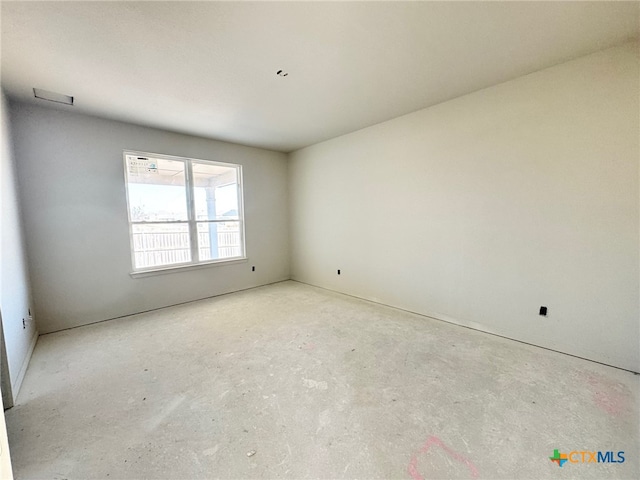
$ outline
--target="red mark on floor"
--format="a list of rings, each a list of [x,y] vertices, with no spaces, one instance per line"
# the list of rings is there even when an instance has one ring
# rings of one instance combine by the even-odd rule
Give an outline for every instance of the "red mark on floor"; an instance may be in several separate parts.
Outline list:
[[[587,380],[591,388],[592,397],[595,404],[602,410],[613,416],[618,416],[626,413],[630,411],[630,393],[627,387],[622,384],[615,382],[604,377],[600,377],[593,375],[588,375]]]
[[[434,445],[441,448],[449,457],[465,465],[469,470],[473,479],[478,478],[479,472],[473,463],[468,459],[459,453],[455,451],[443,443],[438,437],[430,436],[420,450],[416,453],[412,455],[408,468],[408,472],[413,480],[425,480],[424,478],[417,469],[418,455],[427,453]]]

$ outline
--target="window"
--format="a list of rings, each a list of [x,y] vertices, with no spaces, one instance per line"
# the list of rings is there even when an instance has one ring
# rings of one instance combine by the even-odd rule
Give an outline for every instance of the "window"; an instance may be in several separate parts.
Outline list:
[[[134,272],[154,270],[197,264],[220,262],[244,258],[244,236],[242,202],[242,171],[240,165],[136,152],[124,151],[124,157],[133,268]]]

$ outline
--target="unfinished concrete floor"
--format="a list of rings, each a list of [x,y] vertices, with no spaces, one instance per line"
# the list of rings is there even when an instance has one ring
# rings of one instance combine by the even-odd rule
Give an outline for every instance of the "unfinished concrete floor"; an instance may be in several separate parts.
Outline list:
[[[81,479],[318,478],[532,478],[640,478],[638,428],[639,376],[626,372],[293,282],[286,282],[40,337],[16,406],[6,413],[15,477],[19,479]],[[625,463],[567,463],[561,468],[549,459],[556,449],[565,454],[571,451],[624,451]]]

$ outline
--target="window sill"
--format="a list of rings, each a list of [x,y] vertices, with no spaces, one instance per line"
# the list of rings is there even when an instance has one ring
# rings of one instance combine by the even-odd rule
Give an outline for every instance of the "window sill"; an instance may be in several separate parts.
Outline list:
[[[172,266],[166,266],[145,270],[131,272],[129,275],[133,278],[141,278],[145,277],[165,274],[182,272],[190,270],[198,269],[207,267],[228,265],[242,263],[247,263],[247,257],[242,257],[226,260],[221,260],[192,264],[188,264]]]

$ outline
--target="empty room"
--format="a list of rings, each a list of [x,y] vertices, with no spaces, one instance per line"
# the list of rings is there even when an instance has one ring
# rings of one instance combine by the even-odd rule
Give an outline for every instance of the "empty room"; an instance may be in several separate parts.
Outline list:
[[[1,1],[0,381],[5,416],[0,416],[0,479],[353,479],[638,479],[640,468],[640,2],[309,2]]]

